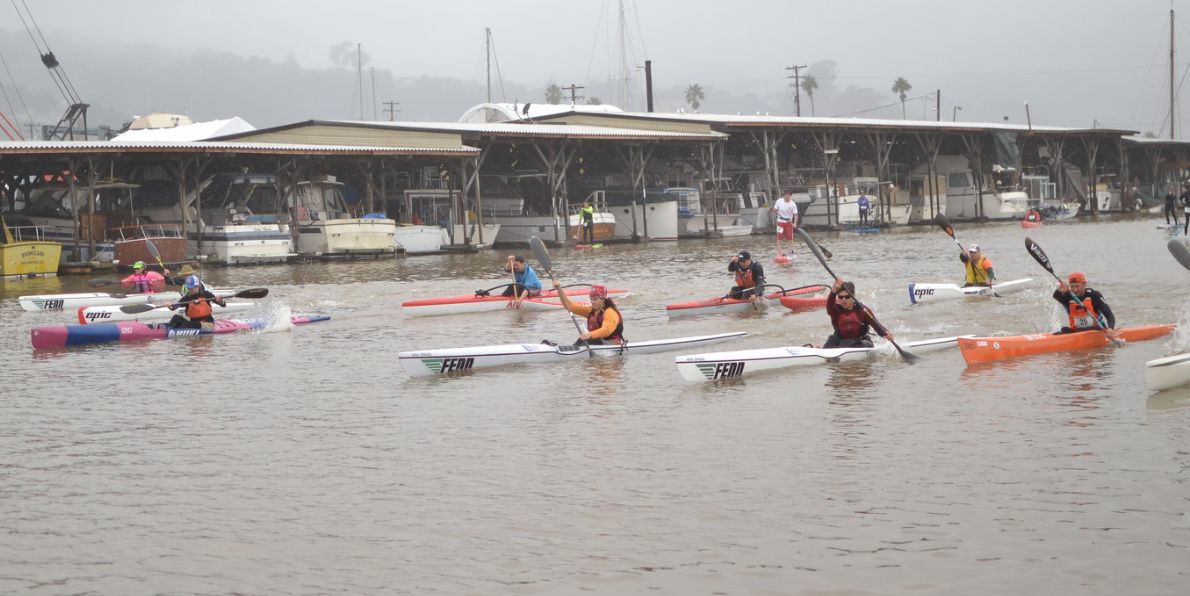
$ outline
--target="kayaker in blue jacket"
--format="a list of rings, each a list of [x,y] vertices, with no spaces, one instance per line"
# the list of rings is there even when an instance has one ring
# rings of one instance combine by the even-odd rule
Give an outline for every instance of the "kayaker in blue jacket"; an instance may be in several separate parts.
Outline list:
[[[514,273],[514,283],[509,285],[502,294],[502,296],[511,297],[517,302],[527,297],[540,296],[542,289],[542,283],[533,268],[526,263],[523,255],[509,255],[503,270]]]

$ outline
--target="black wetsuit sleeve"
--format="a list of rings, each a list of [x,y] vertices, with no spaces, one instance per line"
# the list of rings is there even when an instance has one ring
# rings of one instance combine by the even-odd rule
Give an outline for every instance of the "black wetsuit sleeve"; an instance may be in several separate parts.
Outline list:
[[[1092,300],[1092,305],[1096,312],[1101,313],[1106,320],[1108,328],[1114,328],[1116,323],[1114,314],[1110,307],[1105,301],[1101,293],[1095,290],[1088,290]]]
[[[728,265],[727,270],[730,272],[736,272],[738,268],[737,263],[737,261],[731,261]]]
[[[763,267],[759,263],[754,261],[751,266],[752,275],[756,285],[756,294],[763,296],[764,292],[765,279]]]
[[[961,262],[965,264],[969,262],[969,258],[965,252],[960,252],[960,256],[959,257]]]
[[[1070,293],[1067,291],[1055,290],[1052,296],[1054,299],[1065,307],[1070,303],[1071,299]]]

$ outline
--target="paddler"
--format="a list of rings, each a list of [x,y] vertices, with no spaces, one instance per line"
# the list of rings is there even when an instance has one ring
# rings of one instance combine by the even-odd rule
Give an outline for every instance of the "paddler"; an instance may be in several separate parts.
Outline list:
[[[735,285],[725,297],[735,299],[747,299],[755,302],[761,298],[765,284],[763,267],[752,259],[750,253],[746,250],[742,250],[729,262],[728,271],[735,273]]]
[[[225,301],[207,290],[196,275],[189,275],[182,284],[186,292],[177,303],[170,305],[171,310],[184,308],[185,315],[175,314],[168,324],[169,328],[174,329],[184,328],[189,329],[201,329],[204,324],[214,325],[213,309],[212,304],[217,304],[222,307],[226,306]]]
[[[526,263],[523,255],[509,255],[503,270],[514,273],[514,283],[508,285],[501,296],[512,297],[516,303],[527,297],[539,296],[542,289],[542,283],[533,268]]]
[[[575,314],[586,317],[587,323],[587,331],[580,334],[580,342],[585,342],[589,344],[623,343],[623,320],[617,308],[612,300],[608,298],[608,292],[605,286],[597,284],[592,286],[589,295],[590,305],[582,305],[573,303],[561,289],[559,282],[555,279],[552,286],[557,290],[563,306],[569,311]]]
[[[133,265],[133,273],[122,280],[123,285],[132,287],[132,293],[143,293],[150,294],[155,292],[153,285],[160,287],[164,281],[164,277],[159,273],[147,270],[144,261],[136,261]]]
[[[830,317],[834,332],[824,343],[823,348],[861,347],[874,347],[869,333],[873,327],[879,335],[890,341],[894,340],[893,334],[879,323],[867,307],[859,303],[855,296],[855,283],[836,278],[826,304],[827,313]]]
[[[1120,337],[1115,327],[1115,319],[1114,314],[1100,292],[1087,286],[1086,275],[1081,272],[1073,272],[1068,277],[1066,282],[1059,282],[1058,288],[1053,294],[1053,298],[1064,306],[1068,310],[1069,326],[1062,327],[1059,333],[1072,333],[1103,328],[1107,336],[1114,341]]]
[[[995,275],[991,260],[983,255],[978,244],[971,243],[965,253],[960,252],[960,261],[964,263],[965,273],[965,287],[979,286],[992,287],[995,279]]]

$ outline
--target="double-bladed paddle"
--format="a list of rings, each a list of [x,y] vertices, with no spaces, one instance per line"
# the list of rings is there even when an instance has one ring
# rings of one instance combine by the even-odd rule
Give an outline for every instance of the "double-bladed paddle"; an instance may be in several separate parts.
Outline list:
[[[150,253],[156,260],[161,268],[164,274],[165,268],[161,255],[158,249],[155,245],[151,240],[146,238],[145,241],[145,245],[147,249]]]
[[[951,224],[946,216],[942,212],[935,215],[935,222],[947,235],[951,237],[959,248],[961,254],[965,254],[966,250],[960,241],[958,241]],[[993,289],[992,294],[997,297],[1001,297]],[[991,283],[991,279],[988,280],[989,287],[992,287]],[[971,265],[973,270],[975,266],[973,262]]]
[[[176,306],[176,303],[162,304],[156,304],[141,303],[137,304],[125,305],[120,307],[120,311],[126,314],[139,314],[162,308],[172,308]],[[251,299],[262,299],[266,297],[269,291],[267,288],[250,288],[238,292],[228,297]]]
[[[1028,253],[1048,272],[1060,283],[1064,283],[1061,279],[1055,272],[1051,263],[1046,254],[1039,245],[1028,237],[1025,237],[1025,246]],[[1098,328],[1106,334],[1107,330],[1099,318],[1099,313],[1095,313],[1092,317]],[[1115,346],[1122,346],[1123,342],[1115,338],[1108,337]],[[1069,295],[1074,298],[1073,292],[1068,291]]]
[[[826,262],[826,259],[819,247],[804,229],[800,227],[795,231],[799,235],[833,279],[839,279]],[[903,349],[892,339],[888,339],[906,363],[913,364],[919,357]],[[878,321],[872,311],[867,307],[859,302],[856,296],[855,301],[857,308],[862,308],[864,312],[874,323],[883,327]]]
[[[550,255],[542,240],[536,236],[530,237],[530,246],[536,258],[545,270],[551,281],[555,281],[552,271]],[[566,309],[580,336],[583,332],[577,320],[569,309]],[[580,342],[586,347],[590,357],[594,359],[594,354],[588,342],[580,338]],[[559,299],[562,299],[564,293],[561,289],[559,292]]]

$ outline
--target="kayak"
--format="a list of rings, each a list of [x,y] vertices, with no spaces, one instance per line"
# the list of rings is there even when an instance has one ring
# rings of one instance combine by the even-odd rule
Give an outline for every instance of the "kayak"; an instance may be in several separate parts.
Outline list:
[[[180,292],[166,292],[143,294],[97,293],[60,294],[20,296],[18,300],[23,310],[30,311],[76,309],[80,307],[137,304],[155,302],[174,302],[181,298]],[[236,289],[211,289],[216,296],[225,297],[237,293]]]
[[[874,347],[818,348],[807,346],[781,347],[679,356],[674,360],[679,372],[685,380],[694,382],[733,378],[762,371],[798,366],[805,366],[866,359],[883,350]],[[937,351],[955,347],[961,337],[973,336],[959,336],[917,341],[901,344],[905,350],[915,353]]]
[[[170,319],[175,312],[163,306],[150,311],[129,314],[121,311],[121,306],[113,305],[80,307],[77,312],[79,323],[84,324],[125,321]],[[227,302],[226,306],[212,304],[215,317],[232,312],[242,312],[258,305],[252,302]]]
[[[1001,360],[1020,356],[1106,347],[1112,344],[1104,332],[1096,329],[1074,333],[1060,334],[1038,334],[998,337],[975,337],[964,339],[959,342],[959,347],[968,365]],[[1123,341],[1141,341],[1153,339],[1170,334],[1177,326],[1173,324],[1165,324],[1117,329]]]
[[[1034,228],[1039,227],[1043,224],[1041,221],[1037,221],[1021,220],[1019,225],[1023,228]]]
[[[825,307],[830,287],[825,285],[818,285],[788,290],[784,295],[780,296],[780,303],[787,308],[795,312],[816,309]]]
[[[412,376],[425,376],[443,374],[451,372],[524,363],[589,359],[592,354],[603,356],[615,356],[625,354],[643,354],[669,351],[730,340],[745,336],[745,331],[712,335],[684,337],[650,341],[628,342],[623,346],[616,344],[606,344],[567,346],[547,344],[515,344],[399,352],[398,357],[401,366]]]
[[[998,283],[994,287],[978,286],[971,286],[967,287],[946,283],[909,283],[908,290],[911,304],[915,304],[953,299],[998,296],[1006,293],[1023,289],[1033,278],[1022,278],[1014,280]]]
[[[1190,384],[1190,352],[1149,361],[1146,363],[1145,376],[1146,383],[1150,390],[1159,391],[1176,387],[1183,385]]]
[[[419,316],[442,315],[509,310],[515,309],[512,298],[498,295],[482,295],[474,294],[409,300],[402,303],[402,308],[409,316]],[[562,308],[555,289],[542,290],[539,296],[521,300],[520,311],[539,311],[558,310]],[[586,298],[590,289],[582,288],[566,289],[566,296]],[[608,289],[609,298],[618,299],[630,295],[629,289]]]
[[[135,322],[103,323],[84,325],[78,324],[37,327],[31,330],[32,345],[35,350],[104,343],[123,342],[223,334],[242,331],[260,330],[269,326],[273,322],[266,318],[230,319],[216,320],[212,327],[200,329],[169,329],[165,323],[147,323]],[[291,316],[290,323],[297,325],[329,320],[329,316],[321,315]]]

